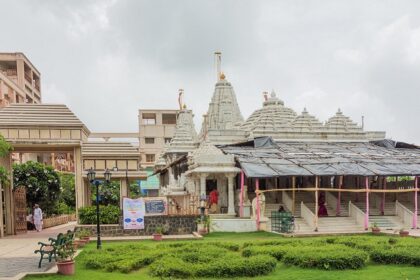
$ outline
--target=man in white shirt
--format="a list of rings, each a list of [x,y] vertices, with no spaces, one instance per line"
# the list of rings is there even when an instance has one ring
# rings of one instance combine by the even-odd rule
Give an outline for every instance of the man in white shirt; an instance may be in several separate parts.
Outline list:
[[[41,209],[38,204],[35,204],[34,212],[33,217],[35,227],[38,232],[42,231],[43,218],[43,214]]]

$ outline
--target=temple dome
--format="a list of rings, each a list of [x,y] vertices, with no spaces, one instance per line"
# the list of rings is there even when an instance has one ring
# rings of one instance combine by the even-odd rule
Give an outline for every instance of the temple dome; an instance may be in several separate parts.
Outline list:
[[[321,130],[323,129],[323,125],[317,118],[312,115],[310,115],[306,109],[305,107],[303,111],[299,116],[296,117],[296,118],[292,123],[293,128],[300,130],[314,130],[316,129]]]
[[[277,97],[275,92],[273,90],[271,94],[263,103],[263,107],[253,112],[251,115],[241,127],[243,129],[249,132],[251,132],[255,135],[260,134],[264,134],[264,135],[276,133],[283,130],[287,129],[291,127],[291,122],[295,119],[297,115],[295,111],[289,108],[284,106],[284,102]]]
[[[348,117],[344,115],[340,109],[339,109],[333,117],[329,118],[325,125],[325,127],[329,130],[339,130],[352,131],[356,131],[360,132],[364,130],[354,122]]]

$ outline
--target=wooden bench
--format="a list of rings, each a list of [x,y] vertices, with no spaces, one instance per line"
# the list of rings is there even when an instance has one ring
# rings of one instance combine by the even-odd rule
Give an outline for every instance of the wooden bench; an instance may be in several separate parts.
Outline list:
[[[74,231],[73,231],[68,230],[66,234],[60,233],[58,234],[56,238],[50,238],[48,239],[49,243],[38,242],[38,245],[40,245],[39,249],[34,251],[35,254],[40,254],[40,259],[39,263],[38,268],[42,268],[41,267],[42,260],[47,259],[50,263],[52,260],[52,256],[56,261],[57,259],[57,251],[59,247],[68,244],[74,240],[74,235],[75,235]]]

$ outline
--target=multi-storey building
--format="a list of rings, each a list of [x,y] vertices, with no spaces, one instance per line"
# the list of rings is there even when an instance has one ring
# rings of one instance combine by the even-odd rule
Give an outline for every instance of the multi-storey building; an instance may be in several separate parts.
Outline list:
[[[41,90],[40,73],[24,54],[18,52],[16,53],[0,53],[0,107],[4,107],[16,103],[34,103],[36,104],[41,103]]]
[[[148,175],[152,175],[155,162],[164,149],[166,144],[169,144],[174,134],[177,118],[178,110],[165,110],[139,109],[139,140],[141,164],[142,169],[146,171]],[[141,183],[141,189],[149,195],[157,195],[159,187],[159,179],[155,176],[150,176],[146,181]]]

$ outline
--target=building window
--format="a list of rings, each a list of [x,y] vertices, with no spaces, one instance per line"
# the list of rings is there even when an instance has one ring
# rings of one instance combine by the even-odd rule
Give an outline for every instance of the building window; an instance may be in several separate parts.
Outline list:
[[[142,123],[146,125],[155,125],[156,123],[156,114],[152,113],[143,113],[142,116]]]
[[[176,124],[176,114],[162,114],[162,124]]]
[[[170,142],[172,138],[168,137],[170,138],[164,138],[165,145],[166,144],[170,143]]]
[[[145,139],[145,143],[148,144],[154,144],[155,142],[155,138],[147,137]]]
[[[149,163],[154,162],[155,160],[155,155],[153,154],[146,154],[146,162]]]

